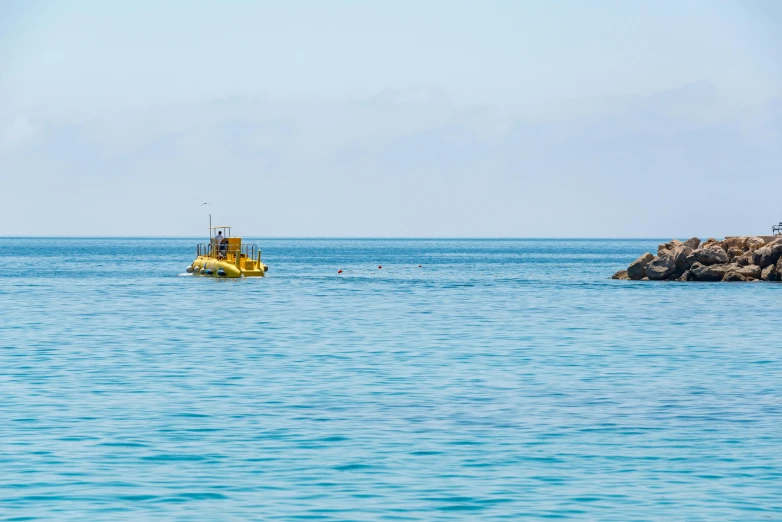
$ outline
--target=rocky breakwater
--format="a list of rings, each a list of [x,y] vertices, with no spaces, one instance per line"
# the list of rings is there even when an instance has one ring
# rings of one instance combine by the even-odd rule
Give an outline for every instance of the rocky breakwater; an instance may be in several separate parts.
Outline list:
[[[657,256],[647,252],[630,264],[626,270],[621,270],[613,275],[613,279],[673,281],[782,281],[782,237],[770,237],[744,236],[742,237],[730,237],[720,241],[710,238],[703,243],[697,238],[692,238],[686,241],[672,240],[658,246]]]

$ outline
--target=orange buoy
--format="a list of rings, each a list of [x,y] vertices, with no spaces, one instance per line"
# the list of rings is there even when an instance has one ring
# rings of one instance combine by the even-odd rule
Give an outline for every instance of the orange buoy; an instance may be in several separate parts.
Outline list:
[[[379,264],[378,269],[382,269],[382,266],[380,265]]]
[[[343,270],[341,269],[336,273],[340,274],[343,273]]]

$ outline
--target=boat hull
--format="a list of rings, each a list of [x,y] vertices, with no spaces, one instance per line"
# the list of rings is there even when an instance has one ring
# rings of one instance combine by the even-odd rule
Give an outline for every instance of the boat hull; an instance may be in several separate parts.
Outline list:
[[[193,262],[191,266],[193,275],[210,277],[227,278],[254,277],[264,277],[265,271],[263,265],[251,259],[240,259],[238,268],[236,263],[232,261],[219,260],[213,257],[199,256]],[[190,272],[190,266],[187,271]]]

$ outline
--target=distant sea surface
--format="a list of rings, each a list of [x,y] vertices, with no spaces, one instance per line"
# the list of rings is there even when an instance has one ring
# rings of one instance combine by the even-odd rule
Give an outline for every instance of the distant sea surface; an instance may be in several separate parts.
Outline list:
[[[782,283],[643,283],[607,279],[645,251],[656,251],[657,240],[256,240],[271,271],[265,279],[223,280],[186,276],[185,269],[195,257],[195,239],[38,239],[0,238],[0,520],[237,520],[637,520],[782,520]]]

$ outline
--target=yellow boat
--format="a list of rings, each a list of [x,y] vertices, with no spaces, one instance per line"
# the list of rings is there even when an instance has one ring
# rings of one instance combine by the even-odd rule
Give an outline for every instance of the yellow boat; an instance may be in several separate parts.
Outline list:
[[[242,244],[242,237],[231,237],[231,226],[209,226],[210,238],[209,243],[197,244],[196,258],[186,271],[194,275],[224,278],[257,277],[263,277],[269,267],[263,264],[261,258],[261,251],[255,244]],[[220,240],[225,237],[225,241]]]

